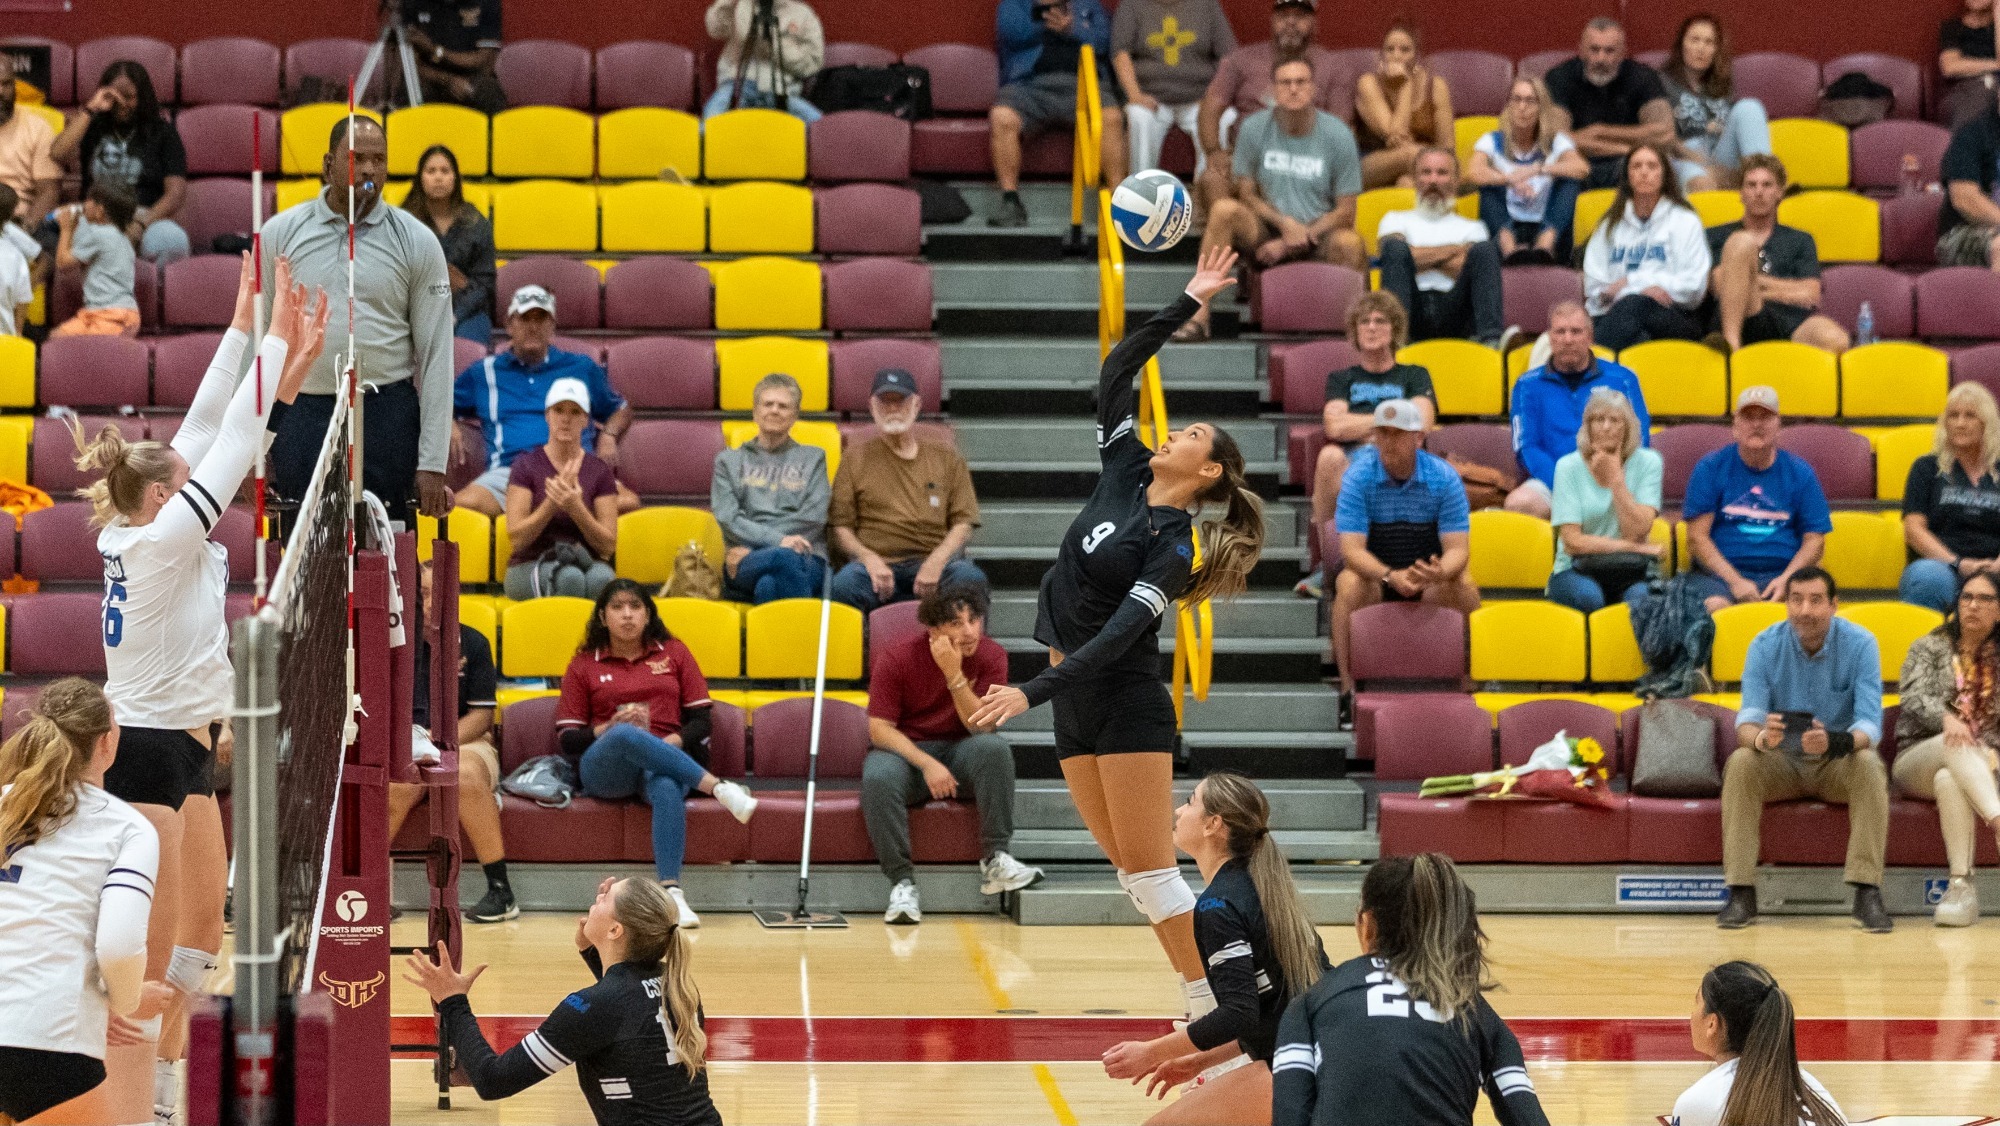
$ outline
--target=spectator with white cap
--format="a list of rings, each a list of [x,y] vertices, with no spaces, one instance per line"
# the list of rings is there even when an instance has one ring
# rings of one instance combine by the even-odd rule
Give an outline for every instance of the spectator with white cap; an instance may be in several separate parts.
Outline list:
[[[610,466],[584,448],[581,439],[592,409],[590,390],[581,379],[566,377],[555,380],[547,392],[545,412],[548,435],[546,443],[521,452],[509,470],[506,519],[514,549],[504,579],[507,598],[518,601],[550,595],[595,598],[615,577],[611,562],[617,548],[618,512],[617,489]]]
[[[1805,460],[1777,446],[1781,423],[1778,392],[1768,385],[1744,387],[1735,400],[1732,431],[1736,441],[1703,457],[1694,467],[1685,490],[1683,513],[1695,566],[1690,578],[1701,587],[1710,612],[1735,602],[1784,601],[1788,579],[1796,572],[1819,564],[1831,525],[1828,505],[1816,473]],[[1646,589],[1642,584],[1627,591],[1628,603],[1643,597]]]
[[[473,362],[456,377],[454,393],[455,415],[480,422],[484,440],[484,472],[456,493],[455,504],[493,517],[505,512],[511,466],[521,453],[549,441],[549,431],[545,416],[550,390],[558,380],[578,379],[587,389],[592,410],[580,440],[614,471],[619,459],[619,441],[631,424],[633,409],[613,388],[603,367],[589,356],[554,347],[556,299],[545,287],[531,284],[516,289],[507,309],[508,350]],[[638,509],[640,498],[622,483],[617,483],[618,512]],[[452,461],[458,464],[468,457],[460,429],[452,431]]]
[[[1469,573],[1469,505],[1458,473],[1444,460],[1420,448],[1429,422],[1423,409],[1408,399],[1391,399],[1376,405],[1372,444],[1358,448],[1343,479],[1334,520],[1343,561],[1332,604],[1333,642],[1345,694],[1355,689],[1351,660],[1351,615],[1358,609],[1385,601],[1422,601],[1470,613],[1480,605],[1480,594]]]

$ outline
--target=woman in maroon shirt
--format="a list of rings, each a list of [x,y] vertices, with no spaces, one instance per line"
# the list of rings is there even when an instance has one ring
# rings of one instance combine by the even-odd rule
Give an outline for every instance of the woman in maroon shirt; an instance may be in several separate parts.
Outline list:
[[[583,643],[567,668],[561,690],[556,728],[563,753],[578,761],[582,788],[589,797],[614,800],[640,795],[653,807],[652,827],[657,877],[675,901],[683,928],[700,925],[679,887],[686,835],[685,800],[690,791],[711,794],[740,821],[748,821],[758,803],[748,790],[735,782],[721,781],[705,769],[711,705],[705,679],[687,646],[671,637],[654,604],[637,582],[617,578],[601,591]]]

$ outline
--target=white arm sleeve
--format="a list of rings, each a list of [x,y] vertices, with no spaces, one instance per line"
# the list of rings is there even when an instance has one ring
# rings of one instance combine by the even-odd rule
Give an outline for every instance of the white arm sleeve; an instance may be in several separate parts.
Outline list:
[[[249,341],[248,335],[231,328],[224,336],[205,374],[190,408],[171,444],[191,466],[199,463],[212,445],[235,387]],[[266,379],[275,379],[277,373],[267,368]]]
[[[158,517],[163,539],[204,538],[211,534],[250,468],[258,446],[264,442],[264,420],[272,405],[289,346],[283,339],[267,335],[260,350],[266,372],[260,400],[256,379],[245,379],[236,387],[216,436],[175,498],[184,503],[169,502]]]
[[[157,834],[149,823],[139,822],[126,837],[101,892],[95,950],[111,1011],[121,1015],[131,1012],[138,1002],[146,963],[147,937],[159,851]]]

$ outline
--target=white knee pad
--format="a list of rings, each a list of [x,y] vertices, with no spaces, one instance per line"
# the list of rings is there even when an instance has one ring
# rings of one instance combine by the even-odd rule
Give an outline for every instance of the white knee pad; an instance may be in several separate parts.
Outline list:
[[[182,993],[191,995],[201,991],[208,975],[217,968],[217,955],[198,949],[175,945],[166,978],[166,982]]]
[[[1120,887],[1133,902],[1135,909],[1140,909],[1137,899],[1133,895],[1131,880],[1131,874],[1123,870],[1116,870],[1115,874]]]
[[[1130,874],[1127,888],[1136,906],[1155,925],[1177,916],[1190,912],[1195,908],[1196,898],[1178,868],[1166,868]]]

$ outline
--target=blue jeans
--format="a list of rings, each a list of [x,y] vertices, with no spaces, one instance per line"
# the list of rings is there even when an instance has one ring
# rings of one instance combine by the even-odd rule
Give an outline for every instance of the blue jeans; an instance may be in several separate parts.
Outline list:
[[[736,575],[725,582],[725,595],[737,601],[747,600],[758,605],[781,599],[819,597],[824,579],[825,561],[815,555],[800,553],[785,547],[768,547],[754,550],[740,561]]]
[[[1588,614],[1604,607],[1606,600],[1601,584],[1596,580],[1572,568],[1552,573],[1544,595],[1549,600]],[[1628,601],[1630,589],[1644,591],[1646,584],[1640,583],[1628,589]]]
[[[141,257],[163,267],[190,257],[192,249],[189,235],[179,223],[171,219],[153,221],[144,228],[138,250]]]
[[[704,105],[702,115],[704,120],[730,110],[735,84],[733,80],[720,84]],[[803,120],[809,125],[824,117],[823,112],[802,97],[793,94],[786,97],[785,111]],[[762,93],[755,82],[745,81],[744,108],[769,107],[772,97]]]
[[[490,314],[482,311],[457,322],[454,331],[456,337],[479,343],[483,347],[490,347],[492,342],[493,326]]]
[[[832,585],[832,599],[854,606],[865,614],[885,604],[910,600],[917,597],[914,590],[915,576],[925,560],[920,557],[889,564],[895,578],[895,588],[887,599],[877,597],[865,566],[859,560],[849,562],[835,574]],[[986,576],[977,566],[961,556],[946,565],[939,584],[968,583],[987,584]]]
[[[648,732],[625,723],[608,728],[585,752],[580,763],[580,781],[587,797],[613,800],[642,795],[652,808],[652,832],[657,876],[661,880],[679,880],[685,852],[686,827],[685,802],[687,795],[696,789],[707,771],[683,750]]]
[[[1557,236],[1555,254],[1558,264],[1568,265],[1573,241],[1574,213],[1578,197],[1583,189],[1583,181],[1562,177],[1554,177],[1540,223],[1514,220],[1507,208],[1507,189],[1504,185],[1479,188],[1479,212],[1481,221],[1496,239],[1501,231],[1511,229],[1518,247],[1530,247],[1544,230],[1554,230]]]
[[[1951,613],[1955,608],[1960,583],[1956,572],[1948,563],[1925,558],[1913,561],[1903,570],[1899,584],[1899,598],[1905,602],[1928,607],[1945,614]]]
[[[1766,109],[1757,98],[1742,98],[1733,104],[1725,120],[1722,132],[1714,135],[1702,134],[1681,140],[1684,146],[1726,169],[1738,169],[1744,156],[1773,153]],[[1706,174],[1706,169],[1697,161],[1677,159],[1675,165],[1683,186],[1691,177]]]

